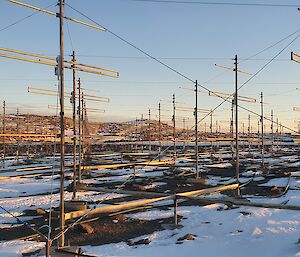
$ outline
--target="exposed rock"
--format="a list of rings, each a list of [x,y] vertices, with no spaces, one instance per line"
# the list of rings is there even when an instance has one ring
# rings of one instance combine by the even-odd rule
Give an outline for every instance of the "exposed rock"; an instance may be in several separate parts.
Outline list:
[[[151,243],[151,239],[147,237],[148,238],[144,238],[135,242],[131,241],[128,242],[128,245],[132,246],[135,245],[139,245],[143,244],[147,245]]]
[[[35,210],[37,215],[46,215],[46,211],[45,210],[41,208],[38,208]]]
[[[190,234],[186,234],[186,235],[177,239],[178,242],[186,240],[195,240],[197,237],[197,235]]]
[[[240,213],[245,216],[248,216],[252,214],[252,213],[244,211],[241,211]]]

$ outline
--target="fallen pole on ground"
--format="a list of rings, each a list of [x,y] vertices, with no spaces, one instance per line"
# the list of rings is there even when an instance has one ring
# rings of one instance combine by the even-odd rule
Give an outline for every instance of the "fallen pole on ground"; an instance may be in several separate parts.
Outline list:
[[[190,196],[186,198],[188,198],[193,200],[197,200],[204,203],[214,204],[215,203],[220,203],[228,205],[248,206],[252,207],[269,208],[275,209],[294,210],[298,211],[300,210],[300,206],[294,205],[279,204],[263,203],[251,202],[249,201],[236,199],[228,197],[216,198],[206,198],[194,196]]]
[[[237,184],[231,184],[233,185],[220,186],[211,188],[185,192],[171,195],[165,196],[149,199],[136,201],[123,204],[109,206],[105,206],[93,209],[88,210],[76,211],[70,212],[65,214],[65,220],[68,220],[78,218],[84,216],[88,217],[91,216],[100,214],[107,213],[115,212],[137,207],[161,201],[169,200],[173,200],[177,198],[184,197],[186,197],[194,195],[205,195],[217,192],[228,190],[233,190],[238,188],[240,186]],[[115,194],[119,192],[115,190]]]

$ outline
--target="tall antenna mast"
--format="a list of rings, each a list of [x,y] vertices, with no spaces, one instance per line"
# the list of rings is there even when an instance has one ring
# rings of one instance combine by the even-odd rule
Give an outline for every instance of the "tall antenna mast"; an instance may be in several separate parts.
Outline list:
[[[60,46],[59,67],[60,97],[60,143],[61,147],[60,162],[60,176],[61,174],[60,181],[60,229],[62,233],[60,240],[60,247],[64,247],[65,236],[63,232],[65,225],[65,215],[64,192],[64,179],[65,157],[65,133],[64,110],[64,4],[65,4],[64,0],[59,0],[59,16],[60,38]]]

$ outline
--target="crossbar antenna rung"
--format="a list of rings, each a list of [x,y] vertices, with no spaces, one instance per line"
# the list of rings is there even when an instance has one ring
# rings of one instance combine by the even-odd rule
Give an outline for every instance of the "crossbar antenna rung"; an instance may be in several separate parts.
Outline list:
[[[58,17],[58,14],[55,12],[49,11],[45,9],[44,9],[31,5],[19,1],[13,0],[8,0],[9,2],[25,7],[39,11],[47,14],[52,15],[56,17]],[[87,23],[76,19],[64,16],[63,17],[64,19],[69,20],[76,23],[89,27],[102,31],[106,32],[107,31],[105,28],[98,26]]]

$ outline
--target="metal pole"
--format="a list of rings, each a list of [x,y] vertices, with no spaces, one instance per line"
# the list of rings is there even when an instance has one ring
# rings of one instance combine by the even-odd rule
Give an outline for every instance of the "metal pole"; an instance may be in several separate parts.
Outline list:
[[[137,153],[138,152],[137,149],[137,133],[138,129],[137,128],[138,123],[138,119],[136,116],[135,127],[135,152]]]
[[[274,117],[273,110],[271,110],[271,130],[272,144],[271,149],[273,152],[274,142],[274,126],[273,122],[275,121],[273,121]]]
[[[158,107],[159,115],[159,122],[158,120],[159,126],[159,161],[161,161],[161,105],[159,102],[159,109]]]
[[[63,231],[65,226],[65,217],[64,194],[64,180],[65,158],[65,132],[64,109],[64,4],[64,0],[59,0],[59,9],[60,31],[60,48],[59,65],[60,71],[59,69],[60,87],[60,143],[61,147],[60,164],[60,218],[60,230]],[[63,247],[65,243],[65,237],[64,233],[62,233],[60,242],[60,246]]]
[[[143,130],[143,123],[144,117],[143,119],[143,114],[141,114],[141,120],[140,135],[141,146],[142,152],[144,151],[143,147],[144,149],[143,141],[141,140],[143,140],[142,136]]]
[[[250,154],[251,142],[251,116],[249,113],[248,118],[248,142],[249,152]]]
[[[19,163],[19,135],[17,138],[17,153],[16,151],[17,159],[17,163]],[[17,134],[19,134],[19,108],[17,108]]]
[[[151,110],[149,109],[148,117],[148,121],[149,125],[148,123],[149,136],[148,141],[149,139],[149,152],[151,152],[151,139],[150,141],[151,135],[151,123],[150,125],[151,121]]]
[[[176,196],[174,199],[174,224],[177,225],[178,225],[178,217],[177,212],[178,204]]]
[[[186,119],[184,116],[182,122],[183,120],[183,129],[182,133],[183,137],[183,148],[182,149],[184,154],[185,152],[186,144],[185,137],[186,139],[185,131],[186,123]]]
[[[3,134],[7,133],[6,132],[6,103],[7,102],[3,101]],[[5,136],[3,136],[3,168],[5,165],[5,161],[6,149],[5,140]]]
[[[194,113],[195,117],[195,162],[196,178],[199,178],[198,160],[198,84],[196,79],[195,90],[195,109]]]
[[[261,166],[262,164],[262,168],[264,168],[264,124],[263,109],[263,92],[261,92],[261,103],[260,101],[261,105],[261,149],[262,161]]]
[[[76,137],[77,135],[76,130],[76,68],[76,64],[75,51],[73,51],[72,55],[73,81],[73,89],[71,103],[72,101],[73,115],[73,194],[72,198],[75,199],[76,197],[76,182],[77,170],[76,172],[77,167],[76,162],[77,164],[76,147],[77,142]]]
[[[28,135],[29,133],[29,115],[27,112],[26,119],[26,129]],[[28,140],[27,143],[27,159],[29,159],[30,147]]]
[[[172,118],[173,124],[173,155],[174,167],[175,169],[176,161],[176,121],[175,121],[176,119],[175,114],[176,116],[175,110],[176,112],[175,98],[175,94],[173,94],[173,101],[172,99],[173,107],[173,120]]]
[[[279,141],[279,131],[278,126],[279,128],[279,121],[277,116],[276,121],[276,125],[277,123],[276,130],[276,135],[277,147],[278,149]]]
[[[78,126],[79,140],[78,151],[79,149],[78,167],[78,182],[80,185],[81,181],[81,175],[82,163],[81,159],[82,155],[82,150],[81,146],[82,142],[82,137],[81,114],[81,108],[82,110],[81,101],[81,96],[82,98],[81,91],[81,80],[82,79],[78,78],[78,108],[77,112],[78,116]]]
[[[233,130],[234,114],[234,100],[233,98],[231,105],[231,114],[230,129],[230,134],[232,139],[231,142],[231,146],[232,160],[234,160],[234,151],[233,142],[234,134]]]
[[[36,145],[38,145],[37,141],[35,141],[34,146],[34,156],[36,157],[38,150],[38,146]],[[38,125],[34,124],[34,133],[37,134],[37,126]]]
[[[236,178],[238,184],[239,182],[239,175],[240,177],[239,170],[240,166],[239,159],[239,150],[238,131],[238,58],[236,54],[235,57],[235,70],[234,68],[235,74],[235,93],[234,97],[235,105],[235,135],[236,153]]]
[[[213,132],[213,110],[211,110],[210,115],[210,133],[212,136]]]
[[[213,110],[211,110],[210,115],[210,134],[212,137],[213,131]],[[213,143],[211,140],[211,158],[212,160],[213,152]]]
[[[85,107],[84,98],[84,94],[85,93],[81,92],[81,128],[82,136],[81,134],[82,139],[81,146],[81,160],[82,164],[81,167],[81,171],[79,172],[80,180],[81,182],[82,180],[82,174],[84,170],[84,154],[85,156],[84,149],[84,138],[85,134],[84,129],[84,113]]]

